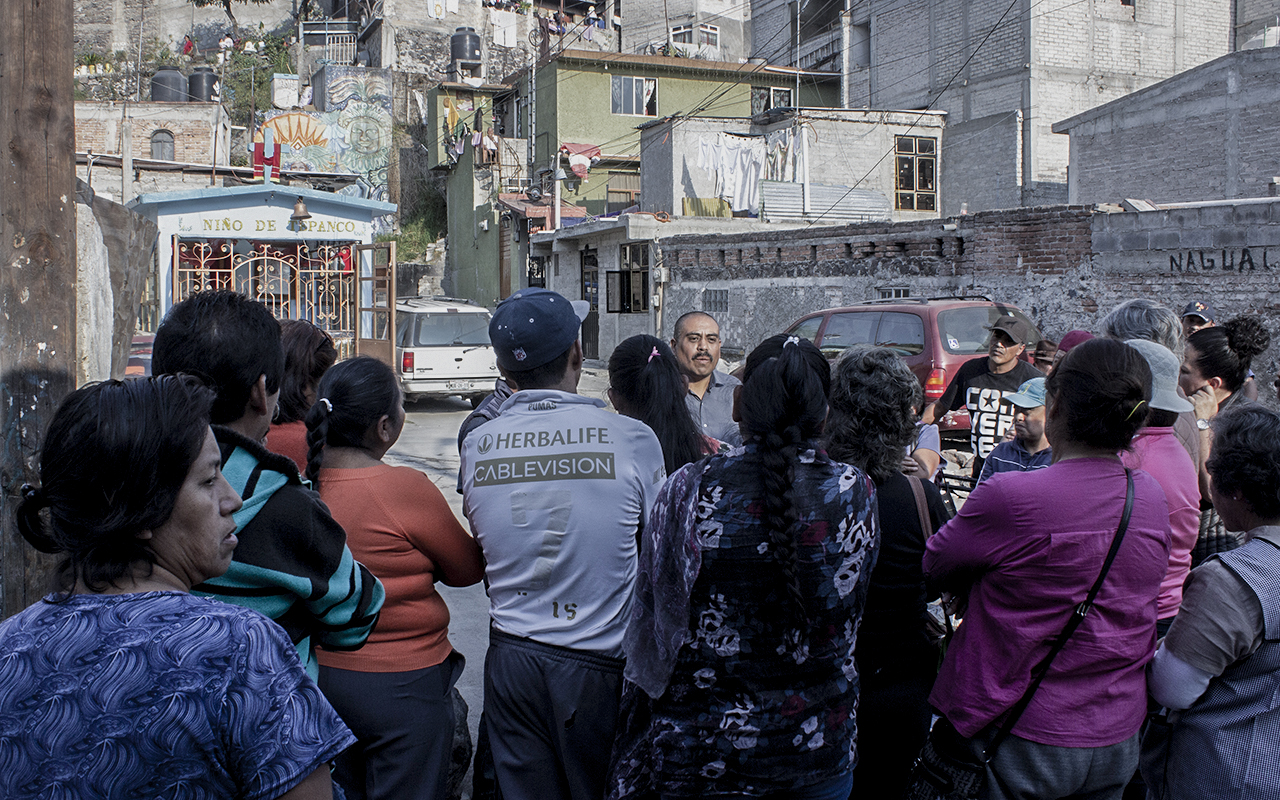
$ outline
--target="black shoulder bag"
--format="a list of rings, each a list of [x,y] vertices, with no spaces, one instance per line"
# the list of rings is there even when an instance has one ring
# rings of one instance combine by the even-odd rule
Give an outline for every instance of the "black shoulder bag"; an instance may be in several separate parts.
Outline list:
[[[986,767],[993,760],[1000,745],[1008,736],[1030,703],[1055,658],[1088,614],[1114,561],[1128,526],[1134,499],[1134,486],[1131,471],[1126,467],[1126,498],[1119,526],[1099,575],[1084,601],[1074,608],[1067,623],[1044,658],[1032,670],[1030,684],[978,759],[967,749],[965,741],[944,718],[935,724],[913,768],[904,800],[971,800],[980,796],[985,782]]]

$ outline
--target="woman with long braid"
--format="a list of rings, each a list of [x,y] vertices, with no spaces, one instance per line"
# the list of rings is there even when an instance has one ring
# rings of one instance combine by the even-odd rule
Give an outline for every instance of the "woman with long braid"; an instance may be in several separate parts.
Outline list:
[[[812,800],[849,796],[858,684],[853,647],[879,542],[873,484],[860,469],[831,461],[818,445],[827,411],[831,369],[817,348],[806,340],[779,335],[765,341],[748,356],[735,415],[742,424],[745,446],[683,467],[664,485],[643,535],[633,613],[624,644],[628,660],[609,788],[612,798],[648,795],[685,798],[741,795]]]

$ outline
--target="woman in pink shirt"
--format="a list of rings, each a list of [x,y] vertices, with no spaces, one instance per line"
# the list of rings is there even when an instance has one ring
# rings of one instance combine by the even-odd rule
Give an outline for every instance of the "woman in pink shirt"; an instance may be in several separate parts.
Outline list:
[[[1192,411],[1193,405],[1177,393],[1180,360],[1167,347],[1144,339],[1129,339],[1126,343],[1138,350],[1147,361],[1152,373],[1152,394],[1144,426],[1133,438],[1130,450],[1121,454],[1121,460],[1128,468],[1146,470],[1157,480],[1166,495],[1171,532],[1171,549],[1167,568],[1158,600],[1157,631],[1160,637],[1167,632],[1181,604],[1183,587],[1191,567],[1191,553],[1198,537],[1200,517],[1200,492],[1195,464],[1179,440],[1173,426],[1179,413]]]
[[[943,590],[968,594],[968,608],[948,650],[930,700],[943,719],[934,737],[939,749],[963,749],[980,756],[1030,683],[1032,668],[1043,659],[1098,576],[1118,528],[1126,495],[1126,470],[1119,457],[1145,418],[1152,374],[1141,354],[1116,340],[1094,339],[1075,347],[1047,378],[1046,430],[1054,450],[1054,465],[1034,472],[997,474],[974,490],[958,515],[927,542],[924,571]],[[1155,647],[1156,600],[1167,565],[1170,542],[1168,511],[1163,491],[1150,475],[1135,469],[1133,506],[1125,537],[1090,612],[1051,665],[1041,685],[987,767],[985,798],[1120,798],[1138,763],[1138,732],[1146,712],[1144,668]]]

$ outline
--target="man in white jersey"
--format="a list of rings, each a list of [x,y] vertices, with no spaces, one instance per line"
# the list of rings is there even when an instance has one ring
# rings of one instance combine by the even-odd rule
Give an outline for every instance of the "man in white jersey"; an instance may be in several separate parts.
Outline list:
[[[635,577],[638,535],[665,475],[663,454],[654,433],[641,422],[605,411],[603,401],[576,394],[583,360],[577,333],[581,322],[570,302],[556,292],[526,288],[497,306],[489,328],[500,371],[513,391],[497,417],[468,434],[461,449],[463,508],[485,556],[492,635],[485,665],[485,714],[499,788],[506,800],[597,800],[603,795],[621,685],[623,636],[630,612]]]

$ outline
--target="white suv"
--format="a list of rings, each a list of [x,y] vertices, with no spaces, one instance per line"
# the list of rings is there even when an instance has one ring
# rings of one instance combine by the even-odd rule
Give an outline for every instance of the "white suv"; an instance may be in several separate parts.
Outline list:
[[[467,300],[444,297],[401,298],[396,305],[396,357],[406,402],[426,397],[461,396],[475,406],[493,390],[498,372],[488,333],[490,314],[488,310]]]

